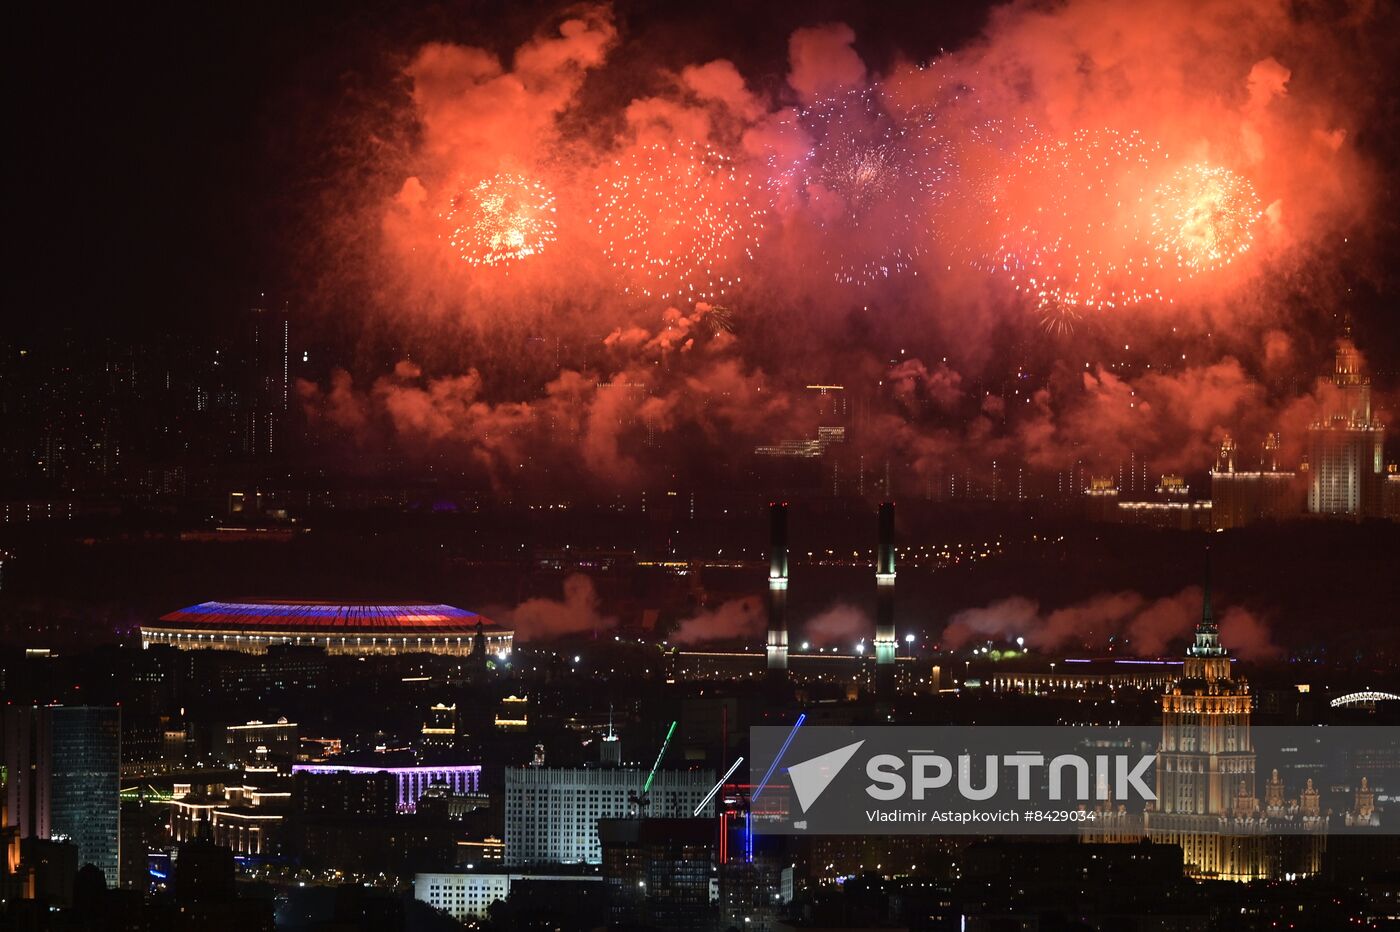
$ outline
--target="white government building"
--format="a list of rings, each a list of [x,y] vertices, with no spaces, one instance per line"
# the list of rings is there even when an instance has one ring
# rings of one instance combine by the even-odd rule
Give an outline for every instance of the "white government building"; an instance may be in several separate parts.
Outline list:
[[[596,821],[605,818],[623,818],[636,814],[631,808],[647,780],[647,771],[635,768],[573,768],[519,767],[505,770],[505,865],[514,866],[537,864],[600,864],[601,850]],[[686,771],[657,771],[649,789],[645,816],[653,817],[691,816],[716,782],[716,775],[709,769]],[[715,809],[711,800],[699,814],[711,818]]]
[[[492,873],[469,873],[456,872],[416,874],[414,882],[414,898],[459,920],[485,917],[491,904],[497,900],[506,901],[513,881],[523,879],[538,881],[602,882],[602,876],[559,876],[528,874]]]

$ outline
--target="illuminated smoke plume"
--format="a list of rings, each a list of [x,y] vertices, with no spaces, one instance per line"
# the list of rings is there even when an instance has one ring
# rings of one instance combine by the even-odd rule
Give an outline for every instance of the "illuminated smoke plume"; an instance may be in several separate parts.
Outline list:
[[[668,638],[668,642],[684,646],[710,642],[744,640],[752,639],[764,630],[766,623],[766,614],[761,597],[747,596],[724,602],[716,608],[703,611],[696,615],[681,621]]]
[[[986,218],[979,231],[957,230],[978,267],[993,273],[1004,273],[1041,308],[1113,309],[1175,299],[1180,280],[1227,265],[1248,249],[1261,210],[1250,181],[1223,167],[1195,164],[1173,171],[1169,152],[1137,131],[1078,130],[1069,139],[1032,143],[1011,154],[990,178],[978,179],[964,188],[964,219],[975,213]]]
[[[886,103],[879,87],[871,87],[820,100],[778,120],[776,150],[768,159],[778,211],[790,225],[789,234],[802,237],[822,259],[836,282],[858,284],[903,273],[928,245],[939,186],[947,172],[941,145],[924,137],[925,122],[918,111],[899,113]]]
[[[1378,5],[1338,11],[1274,0],[1069,2],[996,6],[979,37],[923,66],[870,67],[848,25],[793,23],[786,62],[746,71],[730,60],[687,59],[679,36],[662,63],[647,65],[606,4],[572,6],[510,51],[434,41],[404,50],[401,80],[365,105],[364,124],[342,134],[346,163],[309,224],[319,282],[313,303],[366,350],[341,371],[299,388],[309,419],[330,436],[324,449],[475,469],[500,488],[569,473],[582,493],[632,487],[662,474],[677,482],[740,475],[755,444],[815,436],[805,385],[837,378],[873,392],[861,440],[871,458],[899,463],[894,482],[915,485],[994,458],[1057,471],[1083,458],[1106,473],[1133,454],[1161,471],[1206,469],[1223,431],[1252,438],[1279,431],[1284,465],[1297,464],[1306,426],[1328,399],[1313,383],[1329,352],[1317,333],[1342,306],[1349,277],[1374,274],[1384,257],[1371,209],[1379,174],[1363,146],[1394,13]],[[443,215],[477,217],[468,193],[496,177],[520,177],[551,204],[549,237],[516,236],[509,221],[484,237]]]
[[[617,328],[597,343],[624,359],[619,368],[558,372],[531,401],[490,401],[481,371],[431,376],[415,363],[400,360],[392,372],[361,388],[346,371],[334,373],[328,390],[302,380],[296,387],[313,425],[340,435],[355,451],[370,449],[389,433],[426,458],[449,452],[477,466],[498,485],[520,462],[539,456],[550,462],[566,448],[576,491],[586,488],[581,480],[594,479],[601,489],[634,482],[642,470],[639,458],[648,436],[663,436],[683,425],[711,444],[733,435],[759,436],[792,417],[791,397],[783,393],[765,392],[763,371],[747,369],[735,352],[735,339],[723,326],[710,323],[716,309],[702,301],[687,313],[670,308],[648,327]]]
[[[1220,638],[1223,645],[1244,660],[1254,662],[1269,662],[1282,660],[1285,652],[1275,643],[1265,622],[1245,609],[1236,606],[1228,609],[1220,619]]]
[[[966,609],[953,616],[943,634],[942,644],[954,650],[979,640],[1008,640],[1024,637],[1027,647],[1044,651],[1109,649],[1139,657],[1159,657],[1182,648],[1200,616],[1202,591],[1192,585],[1169,597],[1151,600],[1135,592],[1106,593],[1045,613],[1035,601],[1016,595],[979,608]],[[1283,652],[1274,644],[1266,624],[1242,606],[1230,606],[1221,617],[1221,642],[1243,660],[1266,661],[1281,659]]]
[[[1247,252],[1263,212],[1249,179],[1222,166],[1196,163],[1177,168],[1161,144],[1133,131],[1078,129],[1069,139],[1032,141],[1008,153],[987,146],[1010,137],[1001,122],[977,127],[962,147],[964,175],[950,206],[948,243],[977,268],[1005,276],[1042,311],[1042,323],[1050,333],[1070,333],[1082,310],[1108,310],[1177,299],[1182,281],[1226,266]]]
[[[787,82],[804,100],[812,100],[861,83],[866,78],[866,67],[852,47],[856,38],[855,33],[845,24],[836,23],[796,29],[789,40],[789,59],[792,67]]]
[[[602,252],[625,279],[624,291],[663,301],[713,301],[743,282],[743,264],[754,260],[761,212],[757,185],[730,157],[701,142],[641,146],[614,162],[606,180],[598,188],[594,223],[602,243]]]
[[[668,639],[669,644],[691,645],[709,642],[747,640],[759,636],[766,626],[766,615],[762,599],[756,595],[726,601],[715,609],[707,610],[680,622]],[[801,627],[803,639],[816,646],[837,646],[849,651],[861,639],[870,640],[874,624],[867,612],[848,603],[838,602],[826,610],[808,619]]]
[[[857,606],[839,601],[826,610],[808,619],[802,626],[803,638],[818,646],[835,646],[850,652],[856,643],[862,640],[871,641],[873,637],[874,623],[869,614]]]
[[[574,635],[595,635],[617,627],[617,619],[603,614],[599,608],[599,598],[592,580],[584,574],[574,574],[564,578],[562,599],[535,598],[524,601],[514,608],[497,614],[502,622],[513,627],[516,639],[521,642],[542,641]]]

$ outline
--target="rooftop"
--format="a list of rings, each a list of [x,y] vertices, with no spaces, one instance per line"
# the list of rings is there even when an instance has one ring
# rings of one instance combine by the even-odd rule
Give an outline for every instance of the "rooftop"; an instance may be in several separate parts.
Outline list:
[[[501,630],[502,626],[479,614],[445,604],[421,602],[378,603],[302,601],[246,600],[235,602],[209,601],[177,610],[161,617],[157,626],[164,628],[200,630],[221,629],[286,632],[410,634],[465,635],[474,633],[479,621],[486,631]]]

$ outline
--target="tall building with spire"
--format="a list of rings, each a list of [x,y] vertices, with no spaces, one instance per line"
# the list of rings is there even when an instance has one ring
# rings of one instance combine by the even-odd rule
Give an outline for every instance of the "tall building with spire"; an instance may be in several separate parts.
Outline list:
[[[1320,867],[1324,823],[1320,819],[1309,834],[1285,839],[1271,832],[1271,815],[1259,803],[1256,780],[1256,755],[1251,736],[1253,698],[1246,680],[1234,674],[1231,657],[1221,643],[1213,609],[1210,569],[1207,564],[1201,617],[1185,659],[1181,676],[1162,696],[1162,733],[1157,756],[1156,805],[1145,814],[1146,836],[1153,842],[1181,846],[1188,873],[1199,878],[1245,881],[1279,877],[1285,873],[1312,874]]]
[[[1384,455],[1385,428],[1372,410],[1370,380],[1364,373],[1361,357],[1352,339],[1349,323],[1337,345],[1332,381],[1338,390],[1330,409],[1309,428],[1309,469],[1308,512],[1315,514],[1358,518],[1379,516],[1383,513]]]
[[[614,731],[612,706],[609,710],[608,732],[600,739],[600,763],[606,766],[621,767],[621,741]]]
[[[1266,784],[1263,805],[1258,796],[1256,778],[1257,755],[1251,735],[1253,697],[1245,678],[1237,676],[1221,640],[1213,608],[1210,570],[1207,564],[1201,617],[1186,653],[1181,676],[1168,687],[1161,698],[1162,729],[1156,757],[1156,800],[1141,814],[1114,808],[1111,797],[1101,806],[1095,823],[1080,835],[1086,841],[1120,843],[1150,842],[1180,846],[1187,874],[1198,879],[1245,881],[1311,875],[1320,871],[1326,826],[1311,780],[1298,798],[1289,800],[1276,770]]]
[[[1158,811],[1149,815],[1149,837],[1154,841],[1181,845],[1188,867],[1194,874],[1232,879],[1252,879],[1267,875],[1250,836],[1234,837],[1220,834],[1220,817],[1257,814],[1259,807],[1255,792],[1255,755],[1249,732],[1253,700],[1246,680],[1234,678],[1231,660],[1220,643],[1218,624],[1214,616],[1208,568],[1201,617],[1185,660],[1181,677],[1162,697],[1162,737],[1157,758]]]

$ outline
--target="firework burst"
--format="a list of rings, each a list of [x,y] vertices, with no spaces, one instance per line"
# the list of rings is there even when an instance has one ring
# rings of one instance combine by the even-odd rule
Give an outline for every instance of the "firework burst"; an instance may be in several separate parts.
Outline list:
[[[627,278],[626,292],[658,300],[713,301],[743,281],[736,266],[753,258],[763,213],[758,186],[730,157],[701,142],[641,146],[613,163],[604,181],[598,185],[593,225],[602,239],[604,256]]]
[[[1040,326],[1047,335],[1062,337],[1068,336],[1073,334],[1082,316],[1076,306],[1053,303],[1042,303],[1040,310]]]
[[[727,333],[734,333],[734,317],[733,312],[728,306],[716,305],[711,307],[709,312],[705,317],[705,321],[709,327],[712,334]]]
[[[1261,215],[1260,200],[1248,180],[1226,168],[1194,163],[1179,169],[1155,191],[1152,226],[1155,247],[1190,273],[1206,272],[1225,266],[1250,248],[1254,227]]]
[[[1249,248],[1253,228],[1260,215],[1259,201],[1248,181],[1227,169],[1198,163],[1175,169],[1163,147],[1135,132],[1084,129],[1063,140],[1036,139],[1000,156],[984,145],[980,171],[963,171],[958,196],[949,203],[950,225],[963,235],[949,250],[979,268],[1010,277],[1017,289],[1032,298],[1048,333],[1069,332],[1086,311],[1108,310],[1154,302],[1170,303],[1182,283],[1228,264]]]
[[[507,266],[538,254],[555,240],[556,231],[554,195],[541,184],[521,175],[507,172],[483,180],[452,199],[448,208],[438,215],[450,230],[442,236],[461,260],[473,266]]]
[[[877,87],[819,101],[784,120],[779,129],[802,141],[797,157],[776,153],[770,157],[771,183],[781,207],[795,209],[819,230],[819,247],[836,281],[861,284],[905,271],[927,243],[931,228],[931,206],[947,173],[940,147],[931,147],[922,137],[931,117],[925,112],[907,108],[899,112],[885,104]]]
[[[984,268],[1011,276],[1017,288],[1032,295],[1042,309],[1053,306],[1089,309],[1108,309],[1166,299],[1160,288],[1160,258],[1146,248],[1141,226],[1147,180],[1159,173],[1167,158],[1161,147],[1136,132],[1078,131],[1071,139],[1031,144],[1014,155],[1008,168],[992,181],[986,193],[991,238],[981,260]]]

